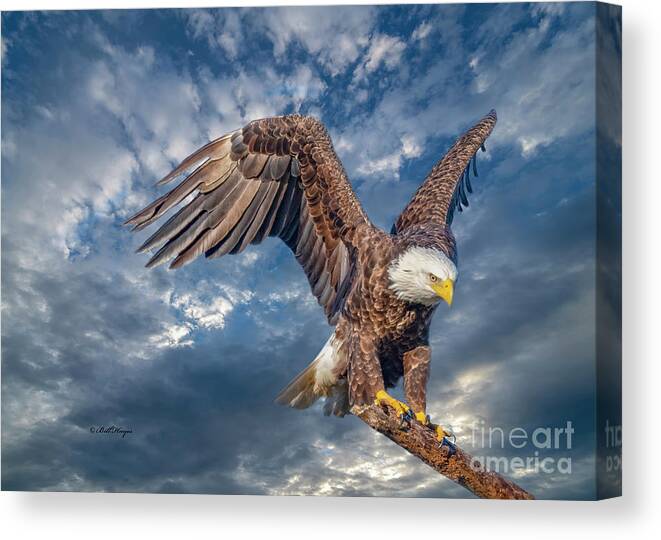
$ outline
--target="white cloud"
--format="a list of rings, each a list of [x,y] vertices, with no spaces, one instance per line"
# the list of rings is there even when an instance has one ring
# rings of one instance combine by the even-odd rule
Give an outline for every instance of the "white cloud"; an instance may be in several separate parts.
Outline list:
[[[373,72],[382,64],[391,69],[400,62],[401,56],[406,47],[405,43],[396,37],[385,35],[378,35],[371,39],[369,50],[366,55],[365,64],[365,69],[367,73]]]
[[[11,41],[3,36],[3,37],[0,38],[0,59],[1,59],[0,63],[4,69],[5,66],[5,61],[7,56],[7,52],[11,44]]]
[[[178,72],[156,61],[156,53],[151,47],[140,47],[132,52],[105,42],[106,58],[93,63],[89,70],[88,91],[93,103],[111,113],[122,123],[142,164],[154,174],[161,174],[170,166],[171,162],[180,160],[203,142],[202,130],[198,122],[201,102],[198,91],[190,76],[185,72]]]
[[[290,77],[266,67],[262,73],[243,71],[231,79],[219,79],[202,70],[198,87],[186,71],[178,71],[158,57],[154,48],[144,46],[131,51],[115,46],[98,32],[94,36],[96,43],[105,54],[86,68],[85,94],[75,105],[66,103],[35,107],[43,122],[54,124],[37,130],[45,139],[41,147],[46,156],[50,147],[62,164],[61,170],[46,162],[24,162],[32,177],[41,175],[54,180],[45,185],[56,187],[62,182],[68,183],[64,197],[53,197],[58,203],[51,202],[47,208],[53,212],[53,227],[48,225],[42,214],[39,222],[45,225],[51,238],[60,244],[64,256],[74,251],[84,255],[86,247],[76,240],[76,226],[89,215],[85,205],[91,204],[93,212],[106,212],[122,199],[120,214],[126,215],[145,203],[149,193],[128,189],[132,175],[140,168],[148,182],[166,172],[171,166],[204,142],[256,118],[282,113],[286,107],[293,105],[296,109],[319,98],[326,87],[312,66],[299,65]],[[66,140],[49,138],[47,134],[58,130],[62,133],[86,124],[86,119],[100,111],[105,111],[121,123],[132,149],[119,148],[113,140],[104,141],[105,131],[86,135],[81,143],[71,144],[80,134],[73,134]],[[14,155],[24,142],[17,140],[21,129],[3,135],[3,153],[7,156]],[[40,213],[29,211],[29,204],[21,207],[30,220]],[[84,175],[78,194],[75,189],[77,175]],[[40,188],[39,193],[45,196],[48,188]],[[46,167],[42,173],[36,171],[42,164]],[[72,162],[77,164],[75,171],[70,171]],[[67,123],[64,131],[58,123]],[[209,109],[220,114],[209,114]]]
[[[289,92],[290,99],[294,104],[297,109],[304,103],[308,101],[316,101],[326,88],[326,85],[310,67],[306,65],[299,65],[292,76],[287,78],[285,85]]]
[[[9,164],[3,171],[4,180],[15,179],[20,181],[3,183],[3,195],[15,200],[21,200],[21,204],[5,208],[6,217],[2,232],[25,227],[31,232],[22,239],[25,248],[32,251],[34,264],[44,263],[52,252],[43,248],[46,244],[66,258],[77,243],[76,226],[92,212],[102,217],[111,211],[111,201],[118,199],[129,187],[132,174],[136,171],[137,163],[133,155],[103,132],[89,132],[85,127],[85,111],[72,111],[71,119],[49,119],[38,113],[26,125],[11,125],[13,154],[7,157]]]
[[[357,168],[358,173],[367,176],[382,175],[385,179],[390,178],[399,179],[399,171],[404,159],[410,159],[421,156],[422,151],[422,147],[418,144],[413,136],[407,134],[402,136],[400,140],[401,146],[396,150],[390,153],[377,158],[364,160]]]
[[[192,346],[195,342],[189,337],[194,327],[189,323],[180,324],[174,323],[168,323],[164,325],[163,333],[155,334],[149,337],[149,342],[154,346],[158,348],[167,348],[188,347]]]
[[[401,138],[402,146],[402,155],[406,158],[412,158],[419,157],[422,153],[422,148],[417,142],[415,138],[411,134],[406,134]]]
[[[396,151],[387,155],[374,159],[366,160],[360,164],[357,170],[359,174],[370,176],[385,173],[393,177],[398,178],[398,173],[401,161],[401,151]]]
[[[331,10],[317,7],[297,7],[238,10],[233,9],[215,10],[194,10],[186,16],[189,31],[193,37],[206,40],[212,49],[222,48],[229,59],[236,59],[239,52],[239,44],[243,42],[246,48],[250,42],[249,35],[266,36],[272,43],[275,63],[291,64],[289,56],[297,45],[302,48],[330,75],[334,76],[344,72],[347,67],[356,61],[368,43],[370,33],[376,21],[376,10],[370,6],[355,6],[351,7],[335,7]]]
[[[214,10],[209,10],[197,9],[186,12],[188,28],[194,38],[206,38],[210,48],[215,49],[219,48],[224,51],[228,59],[232,60],[237,58],[239,50],[238,48],[243,34],[243,29],[240,17],[237,11],[232,9]]]
[[[424,21],[415,29],[411,36],[413,40],[422,40],[426,38],[430,33],[432,29],[432,24],[428,21]]]
[[[541,3],[533,4],[531,8],[533,15],[538,16],[551,16],[556,17],[562,15],[565,11],[566,6],[561,2],[557,2],[553,3]]]
[[[384,34],[379,34],[371,38],[369,48],[361,62],[354,71],[354,82],[359,82],[364,80],[367,76],[375,71],[382,65],[391,70],[400,63],[402,54],[406,48],[406,44],[398,38]]]
[[[203,100],[216,114],[206,115],[202,120],[209,138],[213,138],[243,125],[255,119],[281,114],[290,107],[299,112],[303,106],[307,114],[326,91],[326,85],[313,67],[305,64],[297,65],[292,74],[284,74],[270,66],[263,67],[258,71],[248,71],[241,68],[233,77],[215,77],[207,70],[203,70],[200,75],[200,91]]]
[[[550,144],[559,138],[569,136],[587,128],[592,124],[594,113],[594,74],[593,22],[587,21],[577,28],[550,34],[552,18],[561,13],[564,7],[555,8],[553,4],[549,10],[544,9],[536,10],[537,25],[523,31],[514,32],[503,50],[493,51],[490,39],[473,57],[471,67],[474,73],[474,89],[483,102],[491,101],[498,109],[499,123],[493,137],[495,142],[518,144],[524,157],[530,157],[538,147]]]
[[[194,298],[192,294],[188,293],[180,296],[175,296],[172,303],[173,306],[181,310],[186,317],[202,328],[213,328],[222,329],[225,325],[225,318],[233,310],[233,304],[228,300],[221,296],[217,297],[205,304],[197,298]]]
[[[468,50],[459,34],[446,45],[449,56],[438,55],[436,62],[412,80],[405,73],[395,72],[388,87],[378,97],[376,105],[370,112],[354,116],[352,122],[338,130],[346,168],[374,180],[384,177],[397,178],[404,154],[398,142],[408,133],[416,133],[415,145],[423,150],[431,137],[454,138],[492,108],[497,108],[499,121],[487,147],[510,145],[518,147],[523,157],[531,158],[535,152],[561,138],[574,135],[594,125],[594,50],[592,45],[593,25],[589,19],[579,27],[550,34],[549,17],[556,16],[540,12],[530,22],[530,12],[517,4],[497,8],[482,24],[483,31],[474,32],[482,39]],[[466,91],[463,77],[468,69],[473,76],[472,91]],[[511,30],[519,21],[535,23],[524,30]],[[448,24],[448,33],[454,37],[454,25]],[[361,63],[356,70],[360,76],[365,64]],[[442,99],[429,99],[430,95],[444,95]],[[439,159],[444,149],[438,149]]]
[[[284,60],[290,46],[297,44],[304,48],[332,76],[340,74],[351,64],[356,61],[368,42],[370,33],[376,21],[376,11],[372,6],[335,7],[331,10],[325,8],[309,7],[266,9],[254,15],[266,29],[267,35],[273,44],[275,56]]]
[[[234,310],[237,305],[250,301],[254,294],[250,291],[238,289],[226,284],[211,285],[206,280],[195,284],[194,288],[179,292],[172,290],[164,295],[165,302],[177,310],[186,320],[184,324],[174,325],[169,328],[177,334],[181,334],[180,339],[198,328],[205,329],[224,329],[227,316]],[[247,264],[256,261],[253,257]]]
[[[530,157],[536,150],[540,145],[548,144],[552,142],[552,138],[548,137],[534,137],[536,136],[528,137],[522,136],[517,139],[521,149],[521,155],[524,157]]]

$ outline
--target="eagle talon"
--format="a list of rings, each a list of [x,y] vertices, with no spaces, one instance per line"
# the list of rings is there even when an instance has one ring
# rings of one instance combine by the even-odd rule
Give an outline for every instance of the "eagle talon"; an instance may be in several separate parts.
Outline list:
[[[375,402],[376,405],[385,405],[394,409],[397,413],[400,420],[400,428],[404,427],[405,425],[410,426],[411,421],[415,418],[410,408],[404,403],[392,397],[386,392],[383,390],[377,391]]]
[[[415,419],[415,418],[410,409],[400,415],[400,428],[404,427],[405,424],[408,427],[410,427],[411,421]]]
[[[422,425],[426,426],[435,431],[438,441],[441,442],[448,437],[453,438],[452,443],[456,442],[456,438],[455,434],[451,431],[447,430],[440,425],[431,422],[430,416],[424,412],[416,412],[415,415],[416,420],[422,424]]]
[[[430,425],[431,421],[430,416],[424,412],[416,412],[415,415],[416,420],[423,425],[426,426]]]
[[[456,452],[456,447],[455,443],[450,441],[445,437],[444,436],[440,442],[439,448],[443,449],[443,445],[448,447],[448,456],[453,456]]]

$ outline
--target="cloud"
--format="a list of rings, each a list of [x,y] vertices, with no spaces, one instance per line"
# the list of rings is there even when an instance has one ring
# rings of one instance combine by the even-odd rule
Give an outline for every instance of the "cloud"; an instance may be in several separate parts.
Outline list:
[[[501,119],[498,132],[498,140],[516,141],[525,157],[540,147],[547,145],[561,137],[572,135],[589,128],[593,120],[592,108],[594,97],[590,89],[594,87],[593,65],[594,45],[592,38],[593,23],[588,19],[576,26],[554,29],[553,24],[564,11],[554,10],[533,10],[535,25],[513,33],[504,50],[498,52],[499,59],[496,63],[490,39],[477,48],[474,72],[474,89],[481,97],[498,96],[498,109]]]
[[[358,83],[362,81],[370,74],[374,72],[382,65],[388,69],[393,69],[400,63],[402,55],[406,48],[406,44],[398,38],[393,36],[377,34],[371,38],[369,48],[365,54],[363,59],[354,72],[354,82]]]
[[[554,26],[562,12],[530,11],[514,5],[496,7],[474,20],[478,28],[466,42],[455,35],[451,17],[447,17],[444,27],[448,36],[457,37],[446,46],[440,46],[432,64],[412,78],[407,70],[396,72],[385,87],[378,90],[372,110],[355,114],[338,134],[346,148],[353,149],[342,155],[351,169],[376,181],[378,174],[385,173],[384,179],[396,179],[403,162],[398,142],[408,133],[416,133],[416,143],[422,148],[430,148],[441,140],[448,146],[456,136],[494,107],[499,112],[499,124],[490,141],[491,145],[516,145],[524,159],[559,139],[583,133],[593,128],[594,116],[594,71],[593,24],[589,18],[577,25]],[[524,27],[517,30],[513,25],[517,22]],[[440,146],[435,157],[440,159]]]
[[[405,134],[400,138],[401,146],[390,154],[376,159],[365,159],[357,168],[358,173],[365,176],[375,176],[399,178],[399,170],[404,160],[418,157],[422,154],[422,149],[413,136],[409,134]],[[354,148],[351,146],[345,146],[342,148]]]
[[[315,103],[322,98],[327,87],[315,68],[308,65],[297,65],[291,72],[283,73],[267,65],[256,71],[249,71],[239,68],[233,77],[215,77],[206,67],[200,70],[198,86],[204,109],[209,112],[201,118],[204,131],[210,134],[208,138],[213,138],[237,128],[256,118],[261,118],[281,114],[288,110],[307,114],[313,107]]]
[[[101,38],[104,55],[90,66],[87,87],[92,104],[109,112],[119,121],[129,137],[131,144],[142,164],[149,172],[157,173],[167,168],[171,162],[181,159],[202,142],[201,131],[198,121],[201,103],[196,85],[185,71],[179,73],[172,67],[168,68],[157,62],[154,48],[147,46],[141,46],[132,51],[113,45]]]
[[[218,11],[198,9],[187,11],[185,15],[187,17],[188,27],[192,34],[193,38],[205,37],[210,48],[215,49],[219,48],[224,51],[228,59],[232,60],[237,57],[241,40],[243,36],[243,30],[239,12],[235,10],[229,9]]]
[[[413,40],[422,40],[426,38],[431,32],[432,28],[432,23],[428,21],[424,21],[418,25],[414,31],[411,36]]]
[[[0,56],[1,64],[4,69],[5,65],[5,60],[7,56],[7,52],[9,48],[11,45],[11,41],[3,36],[0,40]]]
[[[169,301],[171,305],[180,310],[189,322],[188,328],[198,327],[209,329],[220,329],[224,328],[227,315],[233,310],[236,304],[248,302],[252,296],[251,291],[238,291],[225,287],[208,290],[208,284],[202,283],[197,286],[195,293],[171,294]],[[206,302],[201,296],[207,297]]]
[[[370,6],[355,6],[350,8],[338,6],[332,10],[314,7],[250,9],[194,10],[185,15],[188,28],[193,38],[204,39],[212,49],[222,49],[232,61],[237,58],[240,46],[246,49],[251,49],[251,39],[264,35],[271,43],[273,54],[270,61],[275,64],[296,64],[300,56],[298,50],[302,50],[331,77],[342,73],[357,59],[368,44],[370,33],[376,21],[376,10]]]
[[[5,179],[24,178],[24,182],[8,182],[4,189],[7,197],[21,201],[20,205],[5,209],[11,229],[4,228],[3,233],[25,234],[22,238],[23,248],[31,254],[32,264],[46,263],[47,256],[54,251],[66,258],[78,244],[77,226],[92,214],[103,216],[113,212],[112,201],[119,200],[130,184],[131,175],[137,170],[137,162],[130,152],[104,133],[89,133],[83,126],[85,111],[58,111],[53,119],[45,117],[35,108],[35,115],[28,125],[11,124],[11,144],[14,149],[6,159],[3,175]]]
[[[324,8],[310,7],[292,9],[280,8],[261,10],[259,19],[272,43],[275,57],[284,62],[287,55],[294,52],[291,47],[300,46],[320,64],[326,72],[333,76],[341,74],[351,64],[356,61],[367,44],[371,30],[376,21],[376,11],[373,6],[343,7],[338,6],[330,10]]]

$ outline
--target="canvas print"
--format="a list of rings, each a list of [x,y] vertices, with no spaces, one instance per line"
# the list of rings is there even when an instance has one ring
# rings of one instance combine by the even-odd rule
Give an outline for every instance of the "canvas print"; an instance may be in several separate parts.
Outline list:
[[[621,493],[620,317],[621,21],[619,7],[596,3],[521,3],[26,12],[2,13],[2,490],[535,499],[599,499]]]

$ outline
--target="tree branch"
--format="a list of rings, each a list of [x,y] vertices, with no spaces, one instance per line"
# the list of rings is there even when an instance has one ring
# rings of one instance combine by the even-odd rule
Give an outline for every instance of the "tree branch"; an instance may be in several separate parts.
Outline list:
[[[447,446],[440,446],[434,431],[413,420],[407,430],[400,427],[400,420],[394,410],[375,405],[360,407],[353,407],[350,412],[358,417],[373,429],[384,435],[446,477],[464,487],[480,498],[499,499],[535,499],[532,495],[510,481],[493,472],[486,471],[476,463],[471,463],[473,458],[458,447],[453,455]]]

